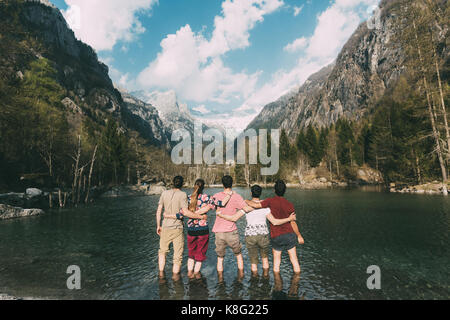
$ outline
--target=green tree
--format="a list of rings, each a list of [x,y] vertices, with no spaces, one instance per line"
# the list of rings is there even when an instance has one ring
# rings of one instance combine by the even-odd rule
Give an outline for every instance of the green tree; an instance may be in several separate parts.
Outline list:
[[[106,182],[117,184],[124,181],[125,177],[127,160],[129,152],[126,137],[120,130],[117,124],[118,123],[111,118],[107,120],[107,124],[102,133],[99,145],[99,156],[102,174],[102,175]]]

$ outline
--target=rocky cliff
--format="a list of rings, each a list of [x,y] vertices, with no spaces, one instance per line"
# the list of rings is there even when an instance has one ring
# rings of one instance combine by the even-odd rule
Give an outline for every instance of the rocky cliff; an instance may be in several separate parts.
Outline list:
[[[159,144],[169,146],[170,142],[170,133],[168,129],[164,124],[161,118],[160,118],[158,110],[152,105],[144,102],[133,96],[123,89],[119,89],[125,106],[123,116],[126,120],[127,125],[141,133],[141,136],[153,144]]]
[[[2,44],[0,48],[0,77],[9,82],[21,78],[31,62],[36,59],[45,58],[51,61],[53,67],[57,72],[57,80],[66,92],[66,96],[62,101],[68,112],[75,113],[79,117],[75,120],[76,124],[84,117],[88,117],[102,125],[107,117],[111,116],[118,120],[123,130],[135,130],[152,145],[161,145],[167,143],[166,130],[157,112],[153,107],[138,101],[127,95],[123,98],[121,93],[115,88],[108,74],[108,67],[98,60],[97,54],[91,47],[76,39],[74,33],[68,26],[61,12],[46,0],[2,0],[0,4],[0,33]]]
[[[149,92],[141,90],[130,93],[137,98],[155,107],[158,111],[164,125],[170,133],[178,129],[185,129],[192,133],[193,133],[195,120],[190,113],[186,104],[179,102],[176,93],[172,90],[165,92],[153,91],[155,92]]]
[[[249,128],[284,128],[292,139],[304,128],[310,125],[314,125],[318,127],[328,126],[343,117],[353,120],[357,120],[365,116],[378,99],[383,95],[388,88],[394,84],[404,70],[404,55],[392,39],[395,31],[394,17],[390,9],[393,1],[382,1],[380,5],[381,11],[381,27],[369,29],[367,23],[362,23],[347,42],[338,56],[334,64],[326,67],[309,78],[293,96],[282,97],[277,101],[266,105],[258,116],[250,123]]]

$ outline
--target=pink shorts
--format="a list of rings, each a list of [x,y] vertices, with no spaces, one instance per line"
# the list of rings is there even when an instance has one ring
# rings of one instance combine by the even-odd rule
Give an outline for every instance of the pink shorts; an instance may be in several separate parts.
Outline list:
[[[199,262],[203,262],[206,258],[206,253],[208,248],[209,238],[209,234],[198,236],[193,236],[187,235],[188,254],[189,258]]]

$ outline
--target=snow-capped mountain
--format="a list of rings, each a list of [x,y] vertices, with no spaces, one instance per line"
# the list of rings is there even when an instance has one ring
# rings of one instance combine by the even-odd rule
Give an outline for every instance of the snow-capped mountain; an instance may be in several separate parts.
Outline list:
[[[116,88],[121,94],[124,104],[123,114],[129,127],[131,127],[138,131],[145,139],[151,140],[155,140],[156,144],[169,146],[170,136],[160,117],[157,109],[150,104],[146,103],[131,95],[124,89],[116,86]]]
[[[157,109],[162,120],[169,132],[179,129],[187,129],[191,134],[194,130],[194,123],[196,120],[190,113],[186,104],[179,102],[176,93],[172,90],[164,92],[155,91],[153,92],[148,92],[143,90],[132,92],[131,95],[153,106]]]

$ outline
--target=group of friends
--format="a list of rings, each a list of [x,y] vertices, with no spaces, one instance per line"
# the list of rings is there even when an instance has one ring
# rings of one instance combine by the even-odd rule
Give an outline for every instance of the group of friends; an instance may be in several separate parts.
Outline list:
[[[160,237],[160,246],[158,254],[159,275],[163,278],[166,261],[166,256],[169,252],[171,243],[173,247],[173,276],[180,275],[185,241],[184,236],[184,223],[187,219],[188,273],[189,278],[200,278],[202,264],[206,259],[210,234],[207,215],[210,210],[215,210],[216,218],[212,231],[215,235],[215,249],[217,256],[217,269],[219,276],[223,275],[224,265],[224,259],[227,247],[231,248],[236,258],[239,273],[243,274],[244,264],[242,253],[242,246],[236,223],[242,217],[246,216],[245,240],[251,264],[251,270],[253,274],[257,274],[258,270],[259,257],[261,257],[263,272],[267,274],[269,270],[269,251],[272,246],[273,260],[273,271],[276,275],[280,272],[281,256],[283,251],[287,251],[295,274],[300,274],[300,269],[296,248],[296,244],[303,244],[304,240],[297,226],[294,205],[284,197],[286,190],[286,184],[281,180],[277,181],[274,186],[276,196],[261,201],[262,188],[257,185],[251,187],[252,199],[244,200],[242,196],[232,190],[233,180],[231,176],[227,175],[222,178],[224,190],[212,196],[204,193],[205,182],[201,179],[196,180],[192,194],[188,196],[181,189],[184,183],[183,177],[177,175],[173,180],[173,188],[163,192],[160,198],[156,215],[157,233]],[[270,231],[265,221],[269,220]]]

